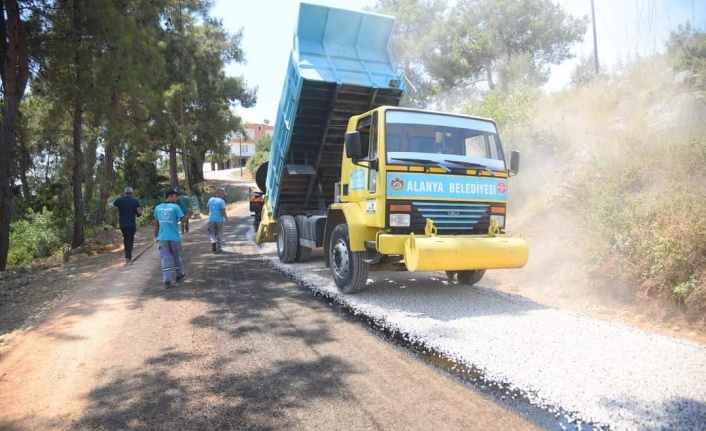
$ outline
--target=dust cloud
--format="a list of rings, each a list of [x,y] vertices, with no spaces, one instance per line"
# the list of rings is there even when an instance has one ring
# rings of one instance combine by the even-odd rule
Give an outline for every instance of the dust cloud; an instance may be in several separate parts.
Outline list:
[[[674,145],[705,133],[706,103],[704,92],[695,90],[684,77],[671,70],[665,58],[656,58],[626,66],[625,70],[613,77],[595,81],[588,86],[540,97],[535,104],[531,126],[512,131],[505,139],[506,151],[517,149],[522,152],[521,172],[510,181],[508,230],[512,233],[523,233],[530,246],[530,259],[526,267],[516,271],[513,282],[522,289],[562,298],[584,300],[588,294],[604,306],[635,302],[637,281],[617,274],[610,261],[597,264],[597,254],[610,245],[598,243],[595,227],[585,222],[593,208],[588,208],[586,191],[604,187],[625,171],[651,169],[641,163],[655,157],[663,157],[665,146]],[[691,177],[693,173],[673,160],[664,160],[665,169],[658,167],[650,184],[636,188],[635,193],[647,193],[651,190],[670,187],[666,184],[678,172]]]

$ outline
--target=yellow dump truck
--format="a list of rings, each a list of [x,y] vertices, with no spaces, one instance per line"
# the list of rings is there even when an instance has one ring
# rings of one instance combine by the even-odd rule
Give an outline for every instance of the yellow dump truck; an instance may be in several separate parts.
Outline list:
[[[270,159],[256,176],[264,195],[254,211],[259,222],[256,236],[257,242],[276,241],[279,258],[284,263],[308,260],[312,249],[323,247],[325,261],[340,292],[356,293],[365,287],[370,270],[443,271],[451,278],[465,284],[476,284],[488,269],[523,267],[528,259],[528,247],[523,239],[505,236],[508,178],[519,170],[519,153],[513,151],[508,167],[495,123],[483,118],[398,107],[404,94],[405,80],[395,67],[387,47],[393,21],[392,17],[331,8],[301,3],[297,31],[277,117]]]

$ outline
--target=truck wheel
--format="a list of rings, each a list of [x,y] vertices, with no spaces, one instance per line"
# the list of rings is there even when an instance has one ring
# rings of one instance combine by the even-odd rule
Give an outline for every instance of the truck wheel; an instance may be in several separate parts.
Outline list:
[[[298,235],[295,221],[292,216],[285,215],[280,217],[278,220],[277,237],[277,250],[280,261],[284,263],[290,263],[294,261],[296,257],[297,251]]]
[[[301,244],[301,237],[306,234],[302,231],[302,235],[298,235],[296,255],[295,261],[300,262],[305,262],[309,260],[313,248],[305,246]],[[308,222],[308,216],[299,216],[293,217],[297,226],[297,230],[301,229],[305,230]]]
[[[458,271],[457,276],[459,283],[465,284],[470,286],[474,285],[480,281],[483,277],[485,273],[485,270],[469,270],[467,271]]]
[[[332,232],[329,251],[330,255],[331,271],[334,281],[341,293],[350,294],[356,293],[364,289],[367,281],[369,268],[367,263],[364,262],[365,252],[351,252],[350,245],[349,230],[347,224],[339,224]]]
[[[300,244],[297,245],[296,260],[298,262],[304,262],[308,261],[313,250],[309,247],[303,246]]]

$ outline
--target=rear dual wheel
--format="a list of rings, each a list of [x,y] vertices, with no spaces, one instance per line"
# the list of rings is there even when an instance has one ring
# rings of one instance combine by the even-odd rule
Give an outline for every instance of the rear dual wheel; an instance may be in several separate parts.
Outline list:
[[[474,285],[480,281],[483,277],[485,273],[485,270],[467,270],[465,271],[446,271],[446,274],[450,281],[457,281],[462,284],[465,284],[470,286]]]
[[[294,261],[297,255],[298,235],[296,224],[294,218],[291,216],[285,215],[278,218],[277,234],[277,238],[276,242],[278,255],[281,262],[286,263],[290,263]]]
[[[308,261],[311,255],[312,251],[313,250],[309,247],[303,246],[301,244],[297,244],[296,261],[299,262],[304,262]]]
[[[300,245],[298,231],[296,222],[293,216],[286,215],[280,217],[278,222],[277,245],[278,255],[282,263],[290,263],[295,261],[304,262],[309,259],[312,251],[310,247]]]

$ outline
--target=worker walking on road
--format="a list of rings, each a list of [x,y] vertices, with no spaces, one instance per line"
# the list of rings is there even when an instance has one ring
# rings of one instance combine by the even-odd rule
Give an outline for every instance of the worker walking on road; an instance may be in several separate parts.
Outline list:
[[[133,189],[127,186],[124,190],[124,195],[109,204],[110,211],[113,217],[114,221],[119,222],[120,229],[123,237],[125,262],[125,265],[129,265],[132,260],[132,254],[135,234],[137,228],[136,217],[142,215],[142,208],[140,202],[133,197]],[[116,212],[116,208],[119,214],[119,220]]]
[[[177,200],[177,204],[181,207],[183,213],[186,214],[189,212],[190,208],[189,202],[189,198],[186,194],[185,190],[179,190],[179,195]],[[181,225],[181,234],[189,233],[189,222],[190,216],[182,219],[180,223]]]
[[[224,225],[230,225],[226,211],[226,204],[225,202],[226,192],[224,188],[218,188],[216,192],[216,196],[210,198],[207,204],[209,214],[208,225],[208,229],[212,246],[212,251],[215,253],[222,253],[223,231]]]
[[[169,288],[171,284],[172,268],[175,270],[177,283],[186,276],[182,269],[182,261],[181,254],[182,248],[178,225],[181,219],[190,215],[190,210],[185,215],[176,203],[178,195],[176,190],[170,189],[165,194],[166,202],[158,205],[154,210],[154,227],[155,241],[159,243],[159,248],[163,280],[165,288]]]

